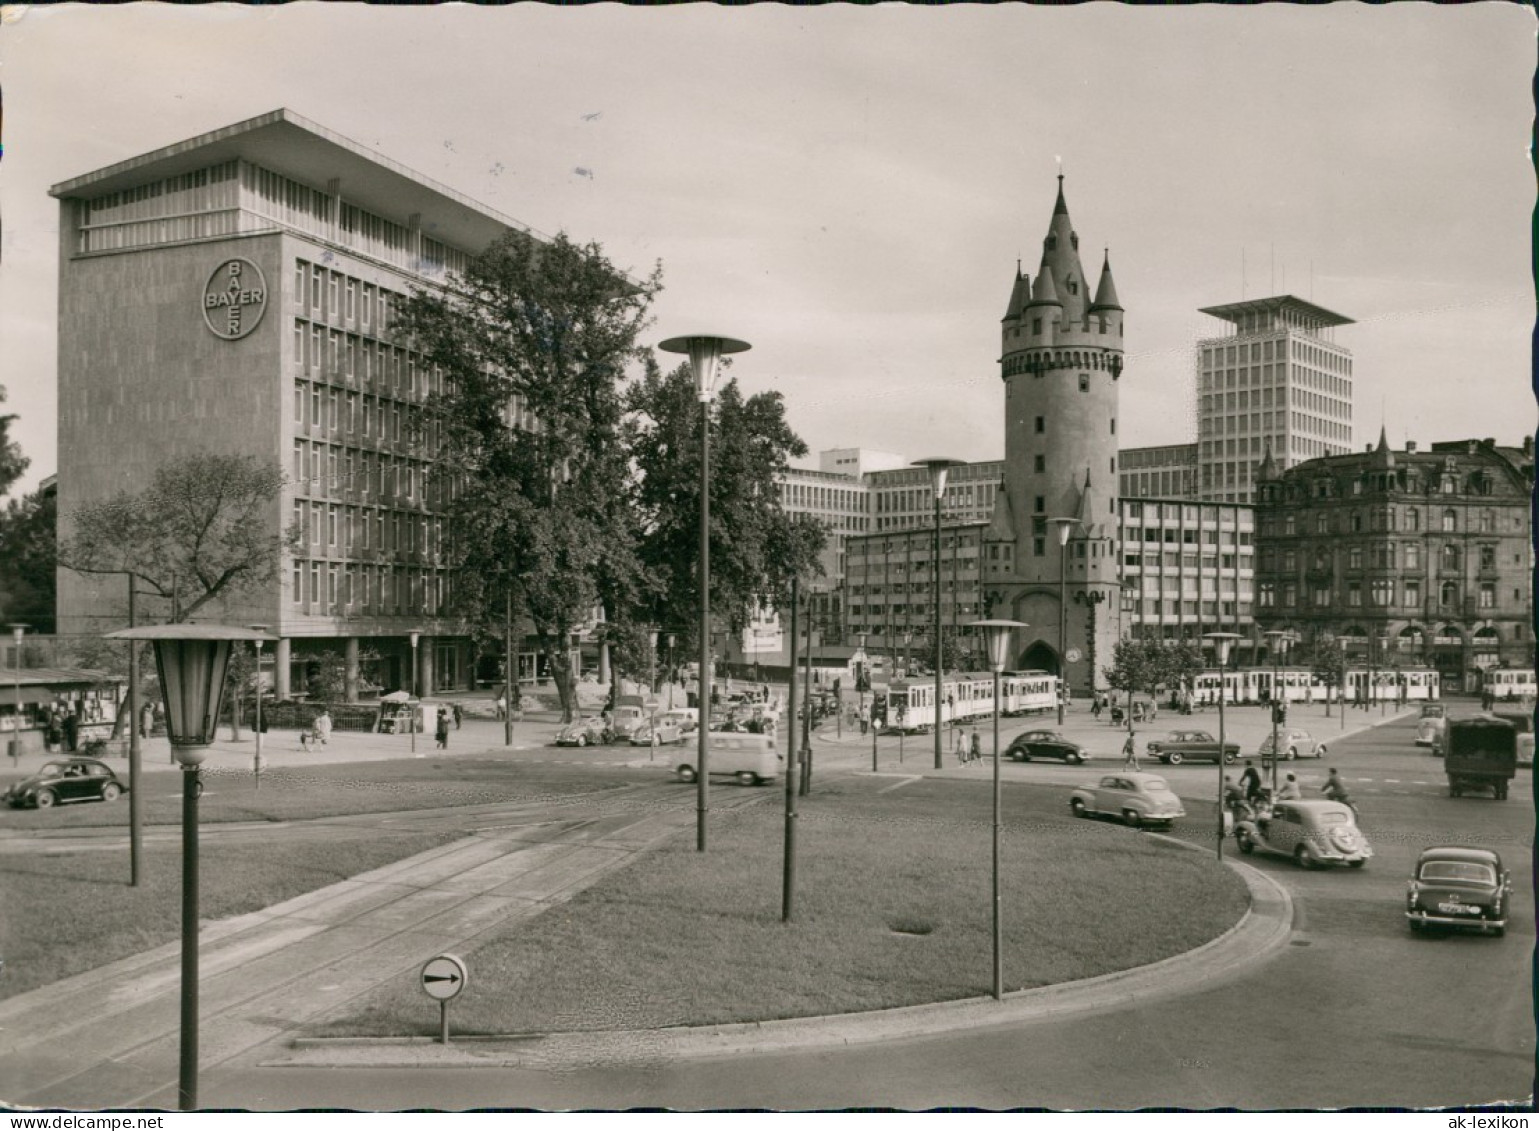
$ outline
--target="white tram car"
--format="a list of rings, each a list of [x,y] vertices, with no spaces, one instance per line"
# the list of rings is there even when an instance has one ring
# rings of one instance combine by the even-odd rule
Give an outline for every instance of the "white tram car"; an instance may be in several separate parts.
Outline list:
[[[1277,670],[1275,688],[1273,670],[1269,667],[1205,671],[1194,678],[1193,703],[1200,705],[1217,705],[1221,679],[1226,703],[1240,705],[1285,700],[1289,702],[1323,702],[1334,697],[1323,682],[1308,668],[1283,668]],[[1349,701],[1397,701],[1403,682],[1406,700],[1426,701],[1440,698],[1440,679],[1436,670],[1425,668],[1392,670],[1386,669],[1348,668],[1344,697]]]
[[[957,724],[991,718],[993,711],[993,673],[961,673],[942,677],[939,717],[940,725]],[[935,683],[932,679],[897,680],[887,688],[885,731],[911,733],[930,730],[937,722]],[[1056,711],[1059,679],[1046,672],[1003,672],[1000,677],[1001,715],[1010,716]]]
[[[1482,684],[1483,690],[1492,695],[1497,702],[1515,701],[1536,696],[1536,672],[1532,669],[1490,668],[1483,673]]]

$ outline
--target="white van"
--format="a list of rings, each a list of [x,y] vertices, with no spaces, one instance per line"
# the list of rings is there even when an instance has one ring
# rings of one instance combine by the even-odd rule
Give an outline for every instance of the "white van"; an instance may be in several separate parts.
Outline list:
[[[764,784],[774,780],[780,772],[782,757],[777,751],[770,736],[743,732],[709,732],[707,751],[707,766],[710,777],[731,776],[744,785]],[[688,742],[679,751],[679,760],[675,773],[682,782],[694,782],[697,778],[698,751],[695,742]]]

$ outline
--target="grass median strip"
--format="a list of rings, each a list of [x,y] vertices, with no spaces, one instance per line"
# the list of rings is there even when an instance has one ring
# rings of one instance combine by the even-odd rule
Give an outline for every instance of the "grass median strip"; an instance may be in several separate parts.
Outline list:
[[[0,859],[0,955],[5,961],[0,998],[9,997],[180,938],[181,849],[175,844],[147,846],[141,887],[127,887],[124,854],[93,852]],[[370,839],[329,842],[291,838],[235,844],[208,840],[200,846],[200,914],[205,922],[255,911],[457,839],[455,833],[380,834]]]
[[[873,1010],[987,994],[991,971],[990,824],[987,785],[930,779],[883,795],[880,782],[830,779],[801,804],[795,920],[781,923],[781,813],[775,804],[713,815],[710,852],[696,853],[691,838],[679,838],[544,913],[463,953],[471,968],[467,988],[454,1005],[454,1030],[466,1034],[660,1028]],[[1197,947],[1234,925],[1248,905],[1244,883],[1213,860],[1104,823],[1069,818],[1061,790],[1007,788],[1001,872],[1005,928],[1004,970],[1007,990],[1059,983],[1142,965]],[[410,977],[380,987],[313,1031],[314,1035],[418,1035],[436,1032],[437,1010]]]

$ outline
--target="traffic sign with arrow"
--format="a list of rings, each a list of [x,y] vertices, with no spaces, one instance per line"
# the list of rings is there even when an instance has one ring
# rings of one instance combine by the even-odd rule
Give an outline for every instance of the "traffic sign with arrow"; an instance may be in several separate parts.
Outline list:
[[[431,997],[438,1000],[445,1000],[455,997],[463,990],[467,977],[467,971],[463,962],[454,955],[444,954],[430,959],[422,968],[420,978],[423,989]]]

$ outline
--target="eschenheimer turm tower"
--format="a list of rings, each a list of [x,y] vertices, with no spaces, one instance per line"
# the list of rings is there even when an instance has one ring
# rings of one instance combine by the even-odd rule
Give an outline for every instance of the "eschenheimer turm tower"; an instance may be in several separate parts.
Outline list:
[[[1070,687],[1081,694],[1105,682],[1101,675],[1120,633],[1121,603],[1116,545],[1117,531],[1118,382],[1123,364],[1124,312],[1116,293],[1107,253],[1094,290],[1079,258],[1079,239],[1070,220],[1060,175],[1058,193],[1035,279],[1017,269],[1002,327],[1001,376],[1005,386],[1006,426],[1004,479],[986,538],[983,587],[990,616],[1017,619],[1031,626],[1019,631],[1013,661],[1016,666],[1065,673]],[[1061,547],[1057,519],[1072,519],[1067,543]],[[1066,645],[1060,655],[1060,628]]]

